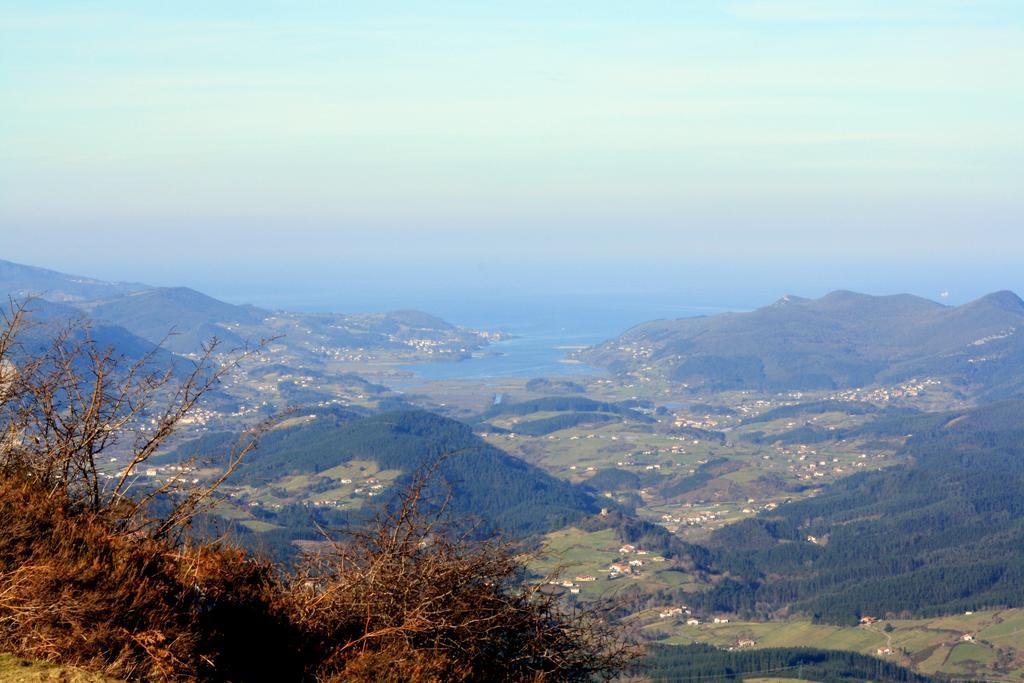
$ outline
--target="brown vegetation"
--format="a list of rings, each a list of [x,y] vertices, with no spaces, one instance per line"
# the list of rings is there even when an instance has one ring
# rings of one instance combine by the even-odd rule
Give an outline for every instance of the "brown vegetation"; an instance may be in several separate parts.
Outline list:
[[[565,613],[557,595],[545,591],[546,582],[527,583],[523,561],[513,545],[495,540],[478,541],[439,521],[444,512],[423,513],[420,499],[436,467],[421,472],[393,509],[382,512],[368,528],[346,534],[343,541],[333,541],[327,551],[308,557],[292,579],[294,619],[311,636],[324,674],[336,674],[347,680],[480,680],[500,677],[507,680],[584,680],[613,673],[632,658],[632,650],[623,644],[616,631],[605,624],[597,612]]]
[[[85,510],[59,492],[45,491],[29,478],[9,474],[0,479],[0,649],[38,660],[72,663],[125,678],[144,679],[210,678],[220,670],[234,680],[247,680],[247,672],[259,671],[269,644],[277,654],[288,656],[287,639],[293,634],[284,619],[279,584],[269,566],[247,560],[240,552],[224,546],[175,547],[168,541],[146,535],[120,533],[116,514]],[[282,663],[272,662],[273,670],[282,671]]]
[[[191,486],[180,479],[148,490],[134,484],[138,470],[174,432],[187,412],[246,354],[220,355],[215,341],[188,374],[153,371],[152,356],[125,367],[113,351],[96,349],[86,335],[63,329],[46,352],[30,354],[18,346],[18,333],[26,323],[24,308],[13,307],[0,336],[0,650],[36,659],[73,664],[130,680],[581,680],[613,676],[634,655],[596,613],[564,613],[559,599],[529,581],[513,546],[460,534],[420,508],[430,472],[424,472],[400,500],[365,529],[325,535],[328,549],[308,558],[288,574],[225,543],[184,534],[191,520],[211,507],[218,487],[255,446],[258,429],[227,457],[220,475]],[[99,455],[118,443],[126,453],[120,475],[109,479],[100,474]],[[160,514],[149,504],[160,499]]]

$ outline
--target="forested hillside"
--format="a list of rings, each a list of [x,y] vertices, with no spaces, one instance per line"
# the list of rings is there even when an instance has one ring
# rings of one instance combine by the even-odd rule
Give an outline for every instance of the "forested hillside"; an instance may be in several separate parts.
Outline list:
[[[544,412],[581,412],[610,414],[646,422],[653,421],[650,417],[642,414],[631,407],[618,403],[604,402],[577,396],[552,396],[515,403],[501,403],[493,406],[481,415],[481,419],[489,419],[500,416],[524,416]]]
[[[687,646],[652,646],[648,655],[643,661],[642,673],[657,681],[710,680],[719,681],[742,681],[751,677],[835,683],[856,683],[862,681],[928,683],[934,679],[913,672],[896,664],[856,653],[805,648],[776,648],[736,651],[728,651],[705,645],[694,644]]]
[[[833,623],[851,623],[865,615],[932,615],[995,606],[1024,604],[1024,402],[1008,402],[967,411],[884,420],[876,426],[881,432],[909,434],[903,453],[910,461],[906,465],[857,474],[838,481],[819,496],[790,504],[715,533],[710,543],[714,550],[708,564],[728,577],[709,592],[691,598],[708,610],[727,610],[764,616],[777,610],[799,611]]]
[[[576,396],[551,396],[515,403],[500,403],[492,406],[478,417],[477,426],[487,431],[512,432],[530,436],[543,436],[558,431],[578,426],[598,426],[606,423],[628,421],[644,424],[654,423],[655,419],[637,410],[628,402],[612,403]],[[484,420],[495,420],[503,424],[498,425]]]
[[[349,410],[318,411],[316,419],[294,426],[267,432],[248,464],[239,471],[236,483],[267,487],[289,475],[320,472],[352,460],[373,461],[383,470],[397,470],[403,473],[395,483],[400,488],[416,469],[443,457],[438,475],[451,489],[450,511],[453,517],[482,520],[488,529],[520,536],[552,531],[600,511],[601,504],[589,490],[558,479],[482,441],[468,425],[421,410],[396,411],[363,416]],[[216,433],[186,445],[164,458],[165,462],[195,454],[222,451],[235,436]],[[435,483],[432,491],[437,499],[444,496],[443,484]]]

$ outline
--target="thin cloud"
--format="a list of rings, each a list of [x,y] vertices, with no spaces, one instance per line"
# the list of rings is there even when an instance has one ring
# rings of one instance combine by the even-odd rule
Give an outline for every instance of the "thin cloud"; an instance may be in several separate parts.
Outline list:
[[[963,10],[978,12],[991,3],[979,2],[966,3],[962,1],[930,2],[926,10],[918,2],[892,2],[888,0],[754,0],[732,4],[729,8],[730,13],[739,18],[759,21],[800,23],[885,22],[907,22],[920,23],[924,18],[930,21],[943,20],[953,20]]]

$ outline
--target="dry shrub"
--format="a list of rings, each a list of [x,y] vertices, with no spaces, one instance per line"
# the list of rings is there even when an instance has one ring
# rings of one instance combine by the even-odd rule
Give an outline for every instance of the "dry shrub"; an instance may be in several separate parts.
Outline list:
[[[526,581],[522,560],[510,545],[453,535],[418,510],[418,488],[414,487],[397,510],[383,514],[367,529],[333,544],[330,551],[311,556],[288,579],[280,579],[269,565],[248,559],[242,550],[214,543],[186,546],[139,532],[122,532],[119,516],[88,510],[60,491],[43,490],[34,479],[9,473],[0,476],[0,650],[39,660],[72,664],[129,680],[311,680],[338,681],[583,680],[612,676],[634,656],[595,613],[565,614],[557,597]]]
[[[238,550],[213,545],[197,548],[176,548],[168,542],[136,534],[119,533],[108,515],[80,508],[61,492],[43,491],[35,481],[9,473],[0,479],[0,649],[34,659],[74,664],[123,678],[153,680],[182,680],[195,679],[252,680],[251,673],[278,672],[294,681],[299,663],[284,613],[274,601],[281,593],[268,566],[247,560]],[[273,658],[265,644],[273,641]]]
[[[545,590],[543,582],[528,583],[523,562],[513,545],[494,540],[476,540],[440,523],[440,513],[423,513],[419,501],[432,472],[421,473],[394,509],[381,513],[366,530],[350,532],[327,551],[308,558],[291,581],[296,621],[311,639],[321,677],[333,680],[397,681],[402,680],[587,680],[615,675],[634,655],[596,611],[567,614],[557,596]]]

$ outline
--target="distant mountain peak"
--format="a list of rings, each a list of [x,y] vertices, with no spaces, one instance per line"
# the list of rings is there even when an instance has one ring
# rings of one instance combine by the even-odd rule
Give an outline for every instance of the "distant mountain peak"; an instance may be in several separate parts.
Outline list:
[[[947,307],[935,301],[907,293],[887,295],[874,295],[855,292],[848,290],[835,290],[814,301],[819,308],[830,309],[855,309],[859,311],[901,310],[908,312],[937,311]]]
[[[787,293],[771,305],[778,307],[789,305],[796,303],[804,303],[810,300],[809,299],[795,295]]]
[[[839,290],[834,290],[821,297],[823,299],[860,299],[871,298],[871,295],[856,292],[844,289],[837,289]]]
[[[974,307],[981,306],[991,306],[1008,312],[1024,314],[1024,301],[1015,293],[1009,290],[1000,290],[981,297],[965,305]]]
[[[871,303],[887,299],[892,299],[907,295],[877,296],[843,289],[839,289],[828,293],[817,300],[818,303],[843,304],[852,304]]]

